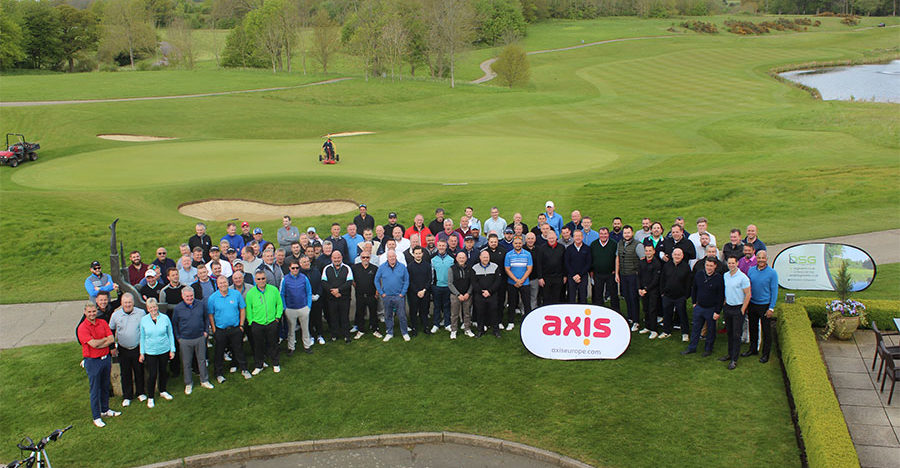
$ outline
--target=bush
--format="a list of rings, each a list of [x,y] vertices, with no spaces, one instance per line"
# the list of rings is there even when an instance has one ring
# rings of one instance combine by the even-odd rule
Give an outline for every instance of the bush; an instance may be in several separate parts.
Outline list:
[[[841,23],[846,25],[849,26],[855,26],[859,24],[859,20],[858,17],[852,16],[845,16],[841,21]]]
[[[503,48],[498,58],[490,67],[497,73],[498,81],[505,85],[510,87],[527,85],[530,78],[530,67],[525,50],[520,46],[516,44],[511,44]]]
[[[104,62],[100,64],[99,69],[100,72],[115,72],[119,71],[119,66],[115,63]]]
[[[802,305],[796,303],[778,305],[776,324],[783,362],[793,396],[798,422],[805,446],[808,464],[812,467],[859,467],[859,461],[838,402],[828,377],[807,312]]]
[[[82,54],[78,56],[77,55],[74,70],[76,72],[91,72],[97,70],[98,64],[96,58],[91,55],[86,54]]]
[[[713,23],[693,20],[691,21],[685,21],[680,24],[681,27],[687,29],[700,33],[717,34],[718,32],[717,26]]]
[[[896,328],[893,322],[893,317],[900,317],[900,301],[886,300],[860,300],[866,307],[866,311],[869,321],[876,321],[880,329],[887,330],[895,330]],[[802,305],[805,309],[812,324],[818,327],[825,326],[827,319],[825,307],[828,300],[821,298],[812,298],[807,297],[796,299],[796,303]]]
[[[724,22],[729,32],[741,35],[757,35],[766,34],[770,32],[769,28],[764,23],[756,24],[750,21],[741,21],[728,19]]]

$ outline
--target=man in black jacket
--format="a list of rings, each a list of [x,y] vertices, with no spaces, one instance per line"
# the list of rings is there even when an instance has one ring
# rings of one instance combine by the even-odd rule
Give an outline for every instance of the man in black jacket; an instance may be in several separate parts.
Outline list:
[[[711,259],[707,258],[703,271],[698,273],[693,279],[692,288],[693,318],[689,345],[687,350],[680,352],[684,355],[695,353],[699,343],[700,333],[705,323],[710,331],[715,329],[718,318],[725,300],[725,289],[723,276],[716,272],[716,262]],[[711,356],[714,345],[716,333],[707,333],[705,349],[703,357]]]
[[[657,255],[653,246],[644,246],[645,254],[644,258],[639,262],[638,279],[638,293],[641,298],[645,321],[644,328],[640,330],[640,334],[650,333],[649,339],[656,339],[658,335],[657,331],[657,321],[660,299],[660,274],[662,269],[662,265]]]
[[[677,313],[683,341],[688,341],[689,326],[685,301],[691,290],[691,283],[694,275],[684,258],[683,252],[677,248],[672,251],[672,261],[665,264],[662,269],[661,284],[663,319],[663,332],[658,338],[667,338],[672,334],[673,326],[673,312]]]
[[[356,263],[351,267],[356,300],[355,321],[354,327],[357,331],[353,339],[360,339],[365,333],[365,321],[366,311],[368,311],[369,319],[369,329],[376,338],[382,338],[378,328],[377,305],[378,307],[377,293],[375,285],[375,276],[379,268],[370,263],[371,257],[371,253],[363,252],[360,256],[360,263]]]
[[[350,297],[353,275],[350,267],[344,264],[342,254],[338,251],[333,251],[331,255],[332,262],[322,270],[322,288],[327,300],[327,306],[329,313],[329,324],[332,335],[332,342],[343,336],[345,343],[350,343],[349,328],[349,317]]]
[[[497,273],[500,278],[501,285],[505,284],[506,273],[503,267],[505,260],[506,251],[499,245],[499,236],[492,232],[488,237],[488,244],[483,250],[489,253],[490,262],[497,264]],[[492,294],[496,303],[497,311],[503,311],[506,299],[506,288],[497,286],[499,289]]]
[[[471,326],[471,318],[473,283],[473,273],[467,264],[468,256],[463,252],[459,252],[456,256],[455,262],[451,267],[448,273],[448,288],[450,289],[451,317],[451,330],[450,339],[455,339],[459,328],[459,323],[462,318],[463,330],[468,337],[475,337],[474,333],[470,330]]]
[[[407,293],[407,299],[410,318],[408,324],[412,330],[411,334],[415,337],[420,329],[426,334],[430,334],[430,329],[428,316],[430,299],[429,292],[432,282],[432,269],[430,261],[425,261],[425,249],[420,246],[411,247],[412,255],[412,261],[408,261],[406,266],[409,276],[409,285]]]
[[[697,257],[693,243],[687,238],[681,225],[676,224],[672,226],[670,233],[672,236],[665,239],[663,245],[663,254],[661,257],[664,262],[670,262],[672,251],[676,248],[680,248],[684,254],[685,261],[689,261],[695,259]]]
[[[587,289],[589,282],[589,273],[592,261],[590,248],[583,243],[583,231],[574,231],[573,244],[566,248],[564,259],[566,274],[566,281],[568,284],[568,295],[570,303],[586,303],[587,295]]]
[[[534,262],[537,273],[538,282],[542,289],[542,297],[544,305],[556,304],[560,302],[565,277],[564,259],[565,247],[561,244],[557,242],[557,235],[552,229],[548,229],[547,236],[547,243],[537,248],[537,257]]]
[[[209,261],[209,250],[212,245],[211,238],[206,232],[206,225],[203,223],[197,223],[195,226],[196,235],[189,237],[188,244],[192,252],[195,247],[199,247],[202,249],[204,261]]]
[[[476,336],[481,337],[489,326],[493,327],[493,334],[499,338],[500,334],[498,322],[497,303],[494,297],[501,284],[500,268],[497,264],[492,262],[490,252],[483,249],[479,256],[479,262],[472,267],[473,276],[472,285],[473,304],[478,326],[478,331]]]

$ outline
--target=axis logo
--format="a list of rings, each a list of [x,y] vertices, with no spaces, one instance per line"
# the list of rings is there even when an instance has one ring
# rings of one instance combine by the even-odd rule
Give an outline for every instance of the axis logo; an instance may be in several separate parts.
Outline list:
[[[568,304],[559,304],[539,308],[531,312],[523,322],[521,330],[523,343],[530,352],[541,358],[563,360],[592,359],[616,359],[629,347],[631,332],[626,320],[619,314],[607,308],[590,305]]]

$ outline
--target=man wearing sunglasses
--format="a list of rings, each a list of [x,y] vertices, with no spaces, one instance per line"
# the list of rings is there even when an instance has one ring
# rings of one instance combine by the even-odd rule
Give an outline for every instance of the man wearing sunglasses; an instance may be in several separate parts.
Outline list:
[[[84,285],[91,301],[95,301],[97,296],[100,291],[104,291],[109,292],[114,290],[118,291],[118,286],[112,280],[110,275],[102,273],[101,264],[97,261],[93,261],[90,266],[91,273],[86,279]]]
[[[163,247],[159,247],[156,251],[156,259],[151,263],[157,266],[159,271],[162,276],[167,272],[169,268],[176,268],[177,266],[174,260],[167,257],[167,250]]]

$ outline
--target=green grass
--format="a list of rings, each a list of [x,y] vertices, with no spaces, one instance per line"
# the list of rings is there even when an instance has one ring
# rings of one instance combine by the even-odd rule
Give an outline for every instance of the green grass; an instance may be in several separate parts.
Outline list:
[[[0,170],[0,196],[4,202],[0,232],[20,243],[0,244],[0,302],[79,299],[88,262],[107,257],[106,225],[118,216],[125,246],[147,252],[163,244],[172,251],[191,234],[193,220],[176,213],[178,204],[202,198],[246,198],[282,203],[338,198],[366,201],[378,220],[395,210],[407,224],[413,214],[444,206],[455,219],[468,204],[483,218],[494,204],[506,218],[520,210],[530,225],[546,199],[554,199],[565,216],[575,206],[604,224],[616,214],[634,225],[644,215],[667,222],[677,216],[711,218],[710,230],[723,239],[729,228],[755,222],[768,244],[900,227],[897,186],[883,183],[899,176],[900,123],[894,104],[821,102],[766,75],[772,67],[807,61],[867,57],[898,46],[893,29],[843,30],[826,21],[822,31],[748,38],[731,35],[680,34],[674,39],[623,42],[531,57],[533,80],[527,89],[461,85],[453,91],[445,83],[417,80],[361,80],[277,92],[179,100],[2,109],[4,129],[22,132],[43,144],[39,162]],[[2,93],[24,88],[36,96],[64,97],[68,92],[110,96],[177,93],[283,85],[313,77],[241,70],[3,76]],[[552,22],[533,26],[525,42],[530,50],[625,36],[643,36],[668,27],[672,21],[614,18],[585,22]],[[326,168],[315,163],[320,136],[331,131],[374,131],[378,134],[336,140],[342,163]],[[98,133],[128,133],[179,137],[175,142],[123,143],[96,139]],[[298,219],[295,224],[326,226],[331,218]],[[211,223],[211,234],[221,236],[223,223]],[[476,60],[460,68],[478,75]],[[275,221],[259,224],[269,233],[279,225]],[[441,186],[445,182],[470,182],[467,186]],[[349,223],[350,214],[335,219]],[[50,81],[18,81],[42,77]]]
[[[744,359],[733,373],[712,358],[679,356],[683,344],[674,340],[655,342],[637,338],[619,360],[568,362],[542,360],[529,355],[514,334],[452,342],[444,334],[385,345],[369,337],[351,345],[335,344],[315,347],[315,354],[282,359],[283,372],[277,376],[268,370],[247,382],[234,373],[212,391],[199,388],[190,396],[183,396],[181,378],[169,379],[174,402],[160,400],[153,410],[136,403],[101,431],[91,426],[86,377],[78,366],[81,351],[74,343],[5,350],[0,353],[0,400],[0,422],[5,428],[0,446],[0,460],[16,458],[15,442],[26,434],[35,437],[74,422],[75,428],[48,450],[54,462],[61,466],[132,466],[234,447],[287,441],[415,431],[461,431],[517,441],[566,454],[599,466],[661,466],[676,460],[686,466],[799,465],[799,457],[779,367]],[[739,420],[741,427],[741,444],[709,443],[732,430]],[[109,456],[98,457],[89,447],[104,446]],[[725,343],[719,339],[716,353],[724,353]],[[121,398],[114,398],[113,407],[120,410]]]

